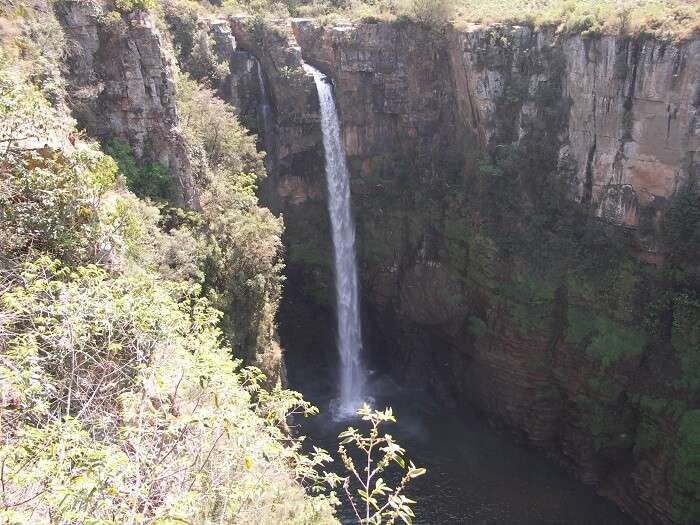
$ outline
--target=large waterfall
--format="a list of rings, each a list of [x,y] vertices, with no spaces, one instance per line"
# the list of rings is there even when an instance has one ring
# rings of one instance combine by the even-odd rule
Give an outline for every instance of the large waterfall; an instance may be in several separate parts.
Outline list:
[[[313,67],[306,65],[306,69],[313,74],[319,97],[321,114],[321,122],[326,165],[326,175],[328,190],[328,208],[331,222],[334,253],[337,314],[337,332],[340,361],[340,393],[336,411],[342,416],[352,415],[364,400],[365,374],[361,359],[362,341],[359,305],[358,279],[355,256],[355,229],[350,206],[350,188],[344,148],[341,138],[339,122],[331,85],[326,77]]]

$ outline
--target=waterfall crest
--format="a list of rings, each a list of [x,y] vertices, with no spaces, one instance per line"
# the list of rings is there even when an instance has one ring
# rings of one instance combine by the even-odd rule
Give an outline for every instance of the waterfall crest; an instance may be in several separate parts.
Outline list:
[[[328,208],[331,222],[334,253],[337,317],[337,333],[340,362],[340,390],[337,408],[338,415],[345,417],[352,416],[365,400],[365,373],[361,358],[362,344],[361,323],[359,313],[359,302],[358,279],[355,254],[355,228],[351,212],[349,176],[339,122],[331,85],[322,73],[309,65],[304,65],[305,69],[313,74],[319,98],[328,190]]]

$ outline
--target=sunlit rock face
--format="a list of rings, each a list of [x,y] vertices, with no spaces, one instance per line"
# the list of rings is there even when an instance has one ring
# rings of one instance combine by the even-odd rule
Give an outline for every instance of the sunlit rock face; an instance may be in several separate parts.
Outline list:
[[[92,135],[105,139],[117,137],[128,142],[137,157],[159,162],[170,169],[177,182],[181,203],[190,206],[197,206],[192,184],[191,168],[184,141],[177,128],[178,120],[175,102],[175,84],[172,57],[168,51],[151,15],[142,11],[112,19],[107,23],[108,8],[100,3],[68,1],[57,3],[58,16],[70,41],[68,56],[70,104],[80,126],[86,128]]]
[[[386,358],[398,379],[433,390],[447,405],[476,406],[507,432],[541,447],[644,524],[692,523],[687,510],[700,505],[696,493],[678,485],[681,416],[693,407],[693,393],[681,385],[680,341],[693,341],[678,309],[664,307],[662,328],[648,328],[653,306],[676,292],[663,275],[674,258],[662,235],[664,218],[676,195],[699,173],[700,40],[671,44],[652,39],[566,37],[523,27],[477,27],[439,32],[408,23],[323,27],[302,19],[292,21],[293,34],[278,38],[279,45],[258,46],[239,19],[231,22],[238,44],[259,59],[272,93],[280,168],[265,187],[264,198],[284,213],[290,285],[330,308],[333,289],[329,229],[327,223],[317,104],[308,78],[293,86],[280,73],[297,54],[333,79],[349,166],[356,223],[360,285],[370,349]],[[699,286],[693,263],[688,263],[686,287]],[[700,323],[700,311],[687,317]]]
[[[600,38],[564,37],[525,28],[476,28],[439,35],[413,27],[381,24],[319,29],[309,21],[296,21],[294,30],[307,58],[335,75],[344,110],[346,142],[350,156],[369,157],[396,150],[397,142],[420,148],[433,145],[435,133],[469,129],[487,146],[520,141],[531,126],[558,126],[560,170],[570,176],[572,198],[594,204],[596,214],[615,224],[634,227],[638,224],[637,208],[659,197],[669,197],[696,166],[700,147],[700,40],[673,45],[652,39],[642,40],[608,36]]]

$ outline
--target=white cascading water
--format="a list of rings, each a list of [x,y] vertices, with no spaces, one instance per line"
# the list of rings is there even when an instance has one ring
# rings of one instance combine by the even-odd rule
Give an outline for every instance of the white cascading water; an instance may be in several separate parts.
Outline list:
[[[349,177],[344,148],[341,138],[339,121],[333,96],[332,86],[323,73],[306,64],[304,69],[313,74],[319,97],[328,191],[328,206],[331,223],[334,252],[337,316],[337,332],[340,361],[340,392],[336,407],[336,414],[342,417],[352,416],[365,400],[365,375],[361,358],[362,345],[361,322],[359,314],[359,302],[358,279],[355,255],[355,229],[350,206],[350,192]]]
[[[262,121],[260,125],[264,141],[264,145],[266,153],[265,161],[268,173],[272,173],[274,169],[273,161],[274,157],[274,153],[272,150],[272,116],[269,98],[263,76],[261,63],[257,62],[256,66],[259,85],[259,92],[260,96],[259,107],[259,114]]]

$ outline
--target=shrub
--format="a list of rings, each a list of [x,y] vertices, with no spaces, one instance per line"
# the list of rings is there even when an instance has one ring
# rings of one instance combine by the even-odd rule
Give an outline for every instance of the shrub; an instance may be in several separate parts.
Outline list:
[[[274,328],[274,317],[281,292],[282,252],[281,238],[283,223],[265,208],[259,207],[255,195],[257,179],[265,175],[263,155],[257,151],[254,137],[242,127],[233,111],[210,90],[201,86],[184,75],[178,79],[178,107],[184,132],[191,151],[200,159],[196,182],[199,189],[208,238],[204,285],[205,293],[223,313],[222,326],[236,355],[261,367],[274,383],[281,354]]]
[[[117,162],[120,174],[125,178],[128,188],[140,197],[148,197],[158,200],[167,200],[172,196],[174,189],[174,181],[168,169],[157,163],[138,163],[133,154],[131,147],[125,142],[118,139],[113,139],[105,147],[105,152]]]
[[[165,21],[168,25],[170,33],[172,37],[174,47],[181,64],[185,64],[186,60],[190,57],[194,46],[195,36],[197,32],[198,10],[198,4],[194,3],[175,0],[170,0],[163,3]]]
[[[681,421],[678,434],[678,442],[675,452],[672,483],[677,492],[673,501],[676,518],[688,523],[696,523],[700,518],[700,502],[697,497],[700,492],[700,410],[692,410],[685,413]]]
[[[279,389],[268,393],[259,390],[260,374],[250,370],[238,371],[226,348],[219,345],[218,314],[191,289],[146,275],[115,277],[93,266],[68,268],[46,257],[26,266],[17,285],[3,295],[0,340],[2,350],[3,432],[0,443],[2,505],[0,519],[14,523],[30,523],[49,516],[62,522],[103,521],[113,523],[156,521],[222,522],[236,519],[246,523],[334,523],[327,497],[308,497],[294,476],[313,476],[314,460],[300,455],[297,442],[278,430],[290,412],[310,413],[313,409],[296,394]]]
[[[681,366],[681,382],[683,386],[695,391],[700,390],[700,299],[686,293],[682,293],[675,296],[672,301],[673,309],[673,317],[671,337],[672,346],[678,356]]]
[[[66,261],[79,262],[96,257],[99,247],[100,229],[98,211],[100,199],[114,181],[117,169],[114,161],[91,148],[87,148],[80,152],[67,157],[55,150],[46,149],[39,152],[25,152],[12,156],[13,163],[11,168],[0,173],[0,211],[0,228],[4,232],[0,239],[0,247],[4,257],[13,258],[29,252],[50,252]]]
[[[646,350],[647,340],[645,333],[641,330],[633,327],[629,327],[615,321],[604,315],[591,315],[590,311],[577,308],[570,308],[567,314],[568,316],[565,339],[569,344],[579,344],[585,347],[586,355],[598,361],[604,369],[614,365],[625,359],[630,359],[640,356]]]
[[[201,81],[210,80],[216,85],[225,80],[230,73],[229,66],[227,62],[219,60],[215,52],[213,39],[209,36],[207,28],[202,28],[195,34],[192,51],[189,59],[185,62],[185,66],[188,72],[196,79]]]
[[[325,479],[332,488],[341,487],[353,510],[358,524],[380,525],[384,523],[393,524],[398,518],[404,523],[410,524],[414,515],[411,505],[416,502],[405,496],[404,491],[411,480],[425,474],[426,470],[415,466],[412,462],[406,464],[403,448],[399,446],[389,434],[380,435],[380,428],[384,423],[396,421],[391,408],[380,411],[371,409],[366,404],[356,412],[364,421],[369,423],[369,432],[366,436],[352,426],[339,435],[340,443],[338,451],[348,475],[344,477],[325,473]],[[402,475],[394,487],[387,484],[382,477],[392,464],[398,465]],[[352,456],[352,452],[357,452],[361,455],[358,459],[364,467],[358,468]],[[353,447],[353,451],[346,449],[349,444]],[[360,506],[355,502],[359,496]]]
[[[130,13],[136,11],[149,11],[154,9],[158,6],[157,0],[115,0],[115,7],[120,11],[124,13]]]
[[[696,254],[700,252],[700,192],[694,183],[690,182],[681,187],[671,198],[668,208],[663,217],[662,228],[662,236],[665,248],[669,251],[674,258],[680,262],[689,261],[695,261]]]
[[[433,27],[439,27],[448,23],[453,13],[453,2],[450,0],[410,0],[407,8],[407,12],[411,18],[420,23]]]
[[[625,327],[611,322],[606,318],[600,317],[595,320],[594,335],[586,351],[587,355],[600,361],[602,367],[606,368],[622,360],[636,357],[642,354],[646,348],[646,338],[642,331],[633,328]]]

